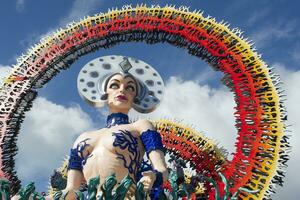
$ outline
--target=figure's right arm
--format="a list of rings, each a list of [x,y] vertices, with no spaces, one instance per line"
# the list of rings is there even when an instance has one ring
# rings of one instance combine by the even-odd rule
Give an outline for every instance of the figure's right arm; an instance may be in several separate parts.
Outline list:
[[[70,149],[69,163],[68,161],[67,185],[63,192],[68,192],[66,199],[76,199],[76,195],[74,191],[79,189],[81,185],[84,180],[84,176],[82,172],[82,168],[84,159],[87,153],[88,154],[86,146],[87,147],[86,141],[89,139],[86,136],[86,134],[81,134],[76,140],[71,150]]]
[[[66,190],[68,191],[73,190],[78,190],[80,187],[84,179],[84,177],[82,171],[71,169],[69,169],[68,172],[67,185],[65,189]]]
[[[77,199],[77,197],[75,191],[79,189],[83,180],[84,180],[84,177],[81,171],[72,169],[69,169],[68,172],[67,185],[65,189],[64,188],[63,193],[67,193],[65,192],[69,193],[67,194],[65,199],[68,200],[73,200]]]

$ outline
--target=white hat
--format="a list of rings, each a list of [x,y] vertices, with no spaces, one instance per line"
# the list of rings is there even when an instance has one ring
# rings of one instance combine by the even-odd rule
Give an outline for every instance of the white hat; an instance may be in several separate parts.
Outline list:
[[[101,97],[106,93],[105,91],[108,81],[114,74],[119,73],[124,74],[128,74],[132,75],[135,79],[138,87],[136,99],[133,104],[133,108],[137,111],[143,113],[147,113],[151,112],[156,109],[163,97],[164,91],[164,83],[161,77],[157,71],[152,67],[148,64],[140,60],[134,58],[117,55],[110,55],[97,58],[89,62],[83,67],[79,73],[77,81],[77,85],[78,89],[80,95],[86,102],[95,107],[103,107],[107,101]]]

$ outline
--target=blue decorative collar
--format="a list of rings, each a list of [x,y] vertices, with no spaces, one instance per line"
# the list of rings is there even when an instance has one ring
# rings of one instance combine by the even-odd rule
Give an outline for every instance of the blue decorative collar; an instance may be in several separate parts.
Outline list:
[[[109,128],[115,125],[125,124],[129,124],[129,119],[127,114],[121,113],[113,113],[109,115],[108,114],[107,120],[106,127]]]

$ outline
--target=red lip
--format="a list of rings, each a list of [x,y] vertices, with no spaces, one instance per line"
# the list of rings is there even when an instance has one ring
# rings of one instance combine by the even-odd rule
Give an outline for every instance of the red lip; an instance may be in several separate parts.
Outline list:
[[[120,100],[128,100],[125,95],[118,95],[116,98]]]

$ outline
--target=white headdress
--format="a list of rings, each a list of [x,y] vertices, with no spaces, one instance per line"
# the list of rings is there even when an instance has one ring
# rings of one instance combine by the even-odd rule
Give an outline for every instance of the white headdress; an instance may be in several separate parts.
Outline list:
[[[132,75],[135,79],[137,83],[138,91],[136,98],[133,104],[133,108],[137,111],[143,113],[148,113],[153,111],[158,105],[161,101],[163,97],[164,91],[164,83],[162,79],[156,70],[148,64],[140,60],[134,58],[117,55],[110,55],[97,58],[87,63],[81,70],[78,76],[77,83],[78,90],[80,95],[86,102],[95,107],[102,107],[106,104],[106,100],[102,98],[106,92],[105,90],[109,79],[115,74],[120,73],[125,75],[128,74]]]

